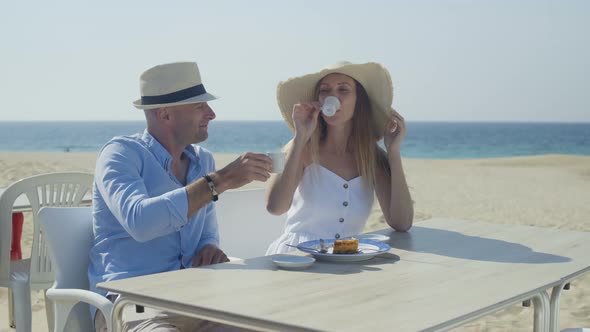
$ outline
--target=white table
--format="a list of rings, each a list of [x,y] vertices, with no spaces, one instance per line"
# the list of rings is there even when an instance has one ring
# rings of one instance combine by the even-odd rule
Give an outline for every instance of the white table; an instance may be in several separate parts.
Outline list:
[[[260,330],[303,331],[376,331],[385,330],[408,331],[432,331],[447,330],[532,297],[535,306],[534,323],[536,331],[554,330],[557,325],[559,295],[549,300],[546,290],[562,287],[564,283],[590,269],[590,233],[565,231],[516,225],[504,225],[448,219],[431,219],[416,224],[408,234],[383,230],[378,233],[390,236],[391,252],[365,262],[349,263],[316,262],[311,268],[301,271],[288,271],[275,268],[268,256],[196,269],[188,269],[103,283],[97,287],[121,294],[114,307],[113,316],[114,328],[118,331],[122,308],[127,304],[134,303],[197,317]]]

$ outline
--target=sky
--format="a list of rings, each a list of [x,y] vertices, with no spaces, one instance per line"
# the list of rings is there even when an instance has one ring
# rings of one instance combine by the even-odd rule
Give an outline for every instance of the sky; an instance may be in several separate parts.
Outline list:
[[[198,63],[206,90],[222,98],[210,103],[219,120],[282,120],[276,101],[276,87],[279,81],[317,71],[330,64],[344,60],[356,63],[379,62],[389,70],[394,84],[394,107],[409,121],[469,121],[590,122],[590,1],[501,0],[491,1],[395,1],[389,0],[257,1],[72,1],[39,1],[34,4],[22,1],[3,1],[0,5],[0,94],[3,104],[0,110],[0,121],[142,121],[143,112],[134,108],[131,102],[139,97],[139,76],[145,69],[158,64],[179,61],[194,61]]]

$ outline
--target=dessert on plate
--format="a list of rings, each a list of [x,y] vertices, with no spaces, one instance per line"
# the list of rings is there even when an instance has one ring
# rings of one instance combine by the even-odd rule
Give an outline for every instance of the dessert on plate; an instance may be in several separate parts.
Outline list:
[[[358,252],[358,246],[359,242],[357,238],[353,238],[349,239],[335,240],[333,246],[333,254],[354,254]]]

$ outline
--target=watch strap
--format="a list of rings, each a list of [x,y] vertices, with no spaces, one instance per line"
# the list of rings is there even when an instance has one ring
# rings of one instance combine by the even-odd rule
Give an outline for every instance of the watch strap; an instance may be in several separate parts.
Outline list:
[[[205,175],[204,177],[207,182],[209,188],[212,194],[212,199],[213,201],[217,201],[218,199],[218,193],[216,190],[216,189],[215,185],[212,179],[209,175]]]

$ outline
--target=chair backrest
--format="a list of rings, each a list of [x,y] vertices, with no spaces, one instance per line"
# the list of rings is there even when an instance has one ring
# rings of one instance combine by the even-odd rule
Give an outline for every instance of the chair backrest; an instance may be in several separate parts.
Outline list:
[[[255,189],[253,190],[243,190],[227,191],[220,195],[219,199],[216,203],[216,213],[219,227],[220,241],[220,248],[229,256],[244,258],[250,258],[265,255],[267,249],[270,244],[281,235],[284,229],[286,218],[286,214],[279,216],[271,215],[266,209],[266,189]]]
[[[31,206],[34,224],[33,239],[31,252],[30,281],[31,288],[46,289],[50,287],[53,282],[53,273],[50,260],[47,254],[44,236],[40,231],[37,219],[37,215],[40,208],[46,206],[69,207],[81,205],[85,195],[91,192],[93,180],[93,174],[78,172],[63,172],[59,173],[50,173],[32,176],[18,181],[10,185],[0,196],[0,283],[10,280],[10,251],[12,228],[12,212],[13,204],[19,196],[25,195]]]
[[[60,289],[89,289],[88,273],[89,253],[93,243],[93,232],[92,211],[91,207],[42,207],[38,214],[38,220],[45,238],[49,255],[52,260],[55,272],[55,280],[53,288]],[[72,310],[68,318],[67,330],[88,331],[93,330],[88,303],[78,303]]]

